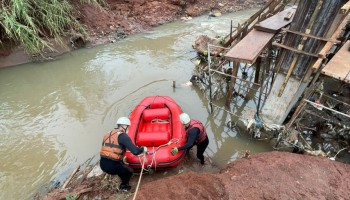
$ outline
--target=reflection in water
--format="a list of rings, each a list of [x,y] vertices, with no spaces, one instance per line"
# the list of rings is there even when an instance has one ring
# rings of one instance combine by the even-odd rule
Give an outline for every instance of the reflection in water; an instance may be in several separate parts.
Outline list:
[[[68,176],[73,169],[91,157],[98,154],[103,134],[113,128],[116,119],[121,116],[128,116],[133,108],[147,95],[169,95],[191,116],[203,122],[208,131],[210,142],[207,153],[215,164],[222,166],[237,157],[241,151],[248,149],[252,152],[265,151],[269,150],[268,146],[258,146],[242,135],[224,126],[230,117],[227,113],[220,111],[209,112],[208,101],[202,93],[195,88],[179,86],[187,81],[192,76],[194,64],[189,60],[197,55],[190,45],[199,35],[204,34],[213,37],[219,34],[227,34],[231,19],[234,24],[246,20],[255,10],[234,13],[217,18],[208,19],[206,16],[185,22],[180,21],[159,27],[148,33],[134,35],[120,42],[90,49],[84,49],[72,52],[55,61],[46,63],[34,63],[0,70],[0,175],[0,199],[29,199],[38,188],[55,179],[61,181]],[[173,80],[177,83],[178,87],[172,88]]]
[[[221,109],[215,108],[211,114],[209,101],[204,93],[199,88],[192,88],[196,92],[206,111],[206,119],[202,118],[203,125],[208,129],[206,130],[214,134],[210,135],[209,136],[210,143],[206,151],[207,154],[214,164],[220,167],[224,167],[229,162],[235,160],[243,155],[243,154],[247,149],[252,154],[259,152],[270,151],[273,149],[266,142],[253,140],[245,132],[245,130],[239,130],[236,126],[232,131],[227,125],[228,122],[238,120],[237,116],[232,116]],[[237,115],[241,115],[243,111],[247,108],[247,104],[252,104],[256,105],[255,96],[258,86],[254,86],[247,91],[244,99],[235,99],[241,101],[233,106]],[[214,102],[223,108],[225,108],[225,98]],[[191,117],[198,116],[198,113],[192,112]],[[197,111],[199,110],[193,109],[192,111]]]

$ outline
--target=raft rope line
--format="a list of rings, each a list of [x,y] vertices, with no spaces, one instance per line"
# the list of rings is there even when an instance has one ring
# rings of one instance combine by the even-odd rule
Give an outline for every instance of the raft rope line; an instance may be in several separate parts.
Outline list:
[[[147,168],[151,168],[154,162],[154,169],[156,170],[157,163],[156,162],[156,154],[159,149],[163,147],[171,145],[173,143],[177,144],[179,140],[179,139],[173,139],[168,142],[168,143],[158,146],[157,149],[154,150],[154,146],[153,149],[152,158],[151,162],[147,167]],[[140,163],[142,163],[143,166],[145,164],[141,162],[141,158],[139,157],[138,156]],[[145,169],[143,170],[148,172],[148,170]],[[175,140],[175,142],[172,141]]]
[[[138,190],[141,180],[143,172],[145,169],[144,170],[144,165],[146,161],[146,153],[148,152],[144,152],[143,155],[143,160],[142,162],[140,156],[138,157],[140,161],[141,165],[141,169],[140,176],[138,182],[133,199],[134,200],[135,200]],[[153,146],[153,151],[152,160],[151,164],[146,167],[151,167],[153,163],[153,159],[155,162],[155,170],[156,168],[156,164],[155,157],[157,150],[158,150],[163,147],[170,145],[173,143],[172,140],[167,143],[168,144],[160,145],[154,152],[154,148]],[[178,139],[177,139],[175,143],[178,143]]]
[[[156,171],[156,165],[157,167],[155,156],[156,158],[156,154],[159,149],[163,147],[171,145],[171,144],[174,142],[170,141],[166,144],[158,146],[156,150],[154,152],[153,150],[152,160],[151,164],[147,167],[151,167],[153,163],[154,160],[155,166],[154,164],[155,168]]]
[[[170,123],[169,120],[155,119],[154,119],[150,122],[153,124],[157,123],[158,124],[166,124]]]
[[[142,165],[141,171],[137,186],[135,192],[133,199],[134,200],[136,199],[137,194],[138,190],[141,180],[144,168],[144,164],[146,160],[146,152],[144,152],[143,155],[143,162],[141,163]]]

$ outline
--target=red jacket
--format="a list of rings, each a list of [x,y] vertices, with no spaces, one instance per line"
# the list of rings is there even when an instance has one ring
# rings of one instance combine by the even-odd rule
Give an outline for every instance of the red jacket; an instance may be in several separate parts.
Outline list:
[[[207,134],[205,129],[201,122],[196,120],[191,119],[190,122],[190,124],[186,131],[187,134],[188,132],[191,128],[197,128],[201,131],[200,132],[195,141],[196,141],[197,144],[203,142],[206,138],[206,136]]]

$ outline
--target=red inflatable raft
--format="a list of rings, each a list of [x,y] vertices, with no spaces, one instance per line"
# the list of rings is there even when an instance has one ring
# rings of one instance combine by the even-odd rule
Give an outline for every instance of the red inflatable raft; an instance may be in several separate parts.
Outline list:
[[[127,150],[126,155],[126,160],[129,164],[129,167],[136,169],[141,169],[143,161],[145,169],[163,169],[176,166],[183,160],[186,152],[185,151],[181,151],[174,156],[170,154],[172,148],[181,146],[186,143],[186,134],[183,126],[179,119],[179,116],[182,112],[181,108],[173,99],[168,96],[150,96],[143,99],[135,108],[132,112],[130,118],[131,124],[128,131],[128,134],[136,146],[145,146],[148,150],[145,161],[144,160],[143,156],[136,156]]]

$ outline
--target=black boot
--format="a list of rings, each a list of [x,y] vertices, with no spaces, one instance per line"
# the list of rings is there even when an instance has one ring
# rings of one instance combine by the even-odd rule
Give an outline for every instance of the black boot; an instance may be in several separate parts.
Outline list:
[[[131,186],[128,184],[121,184],[118,189],[120,191],[125,192],[129,192],[131,190]]]

